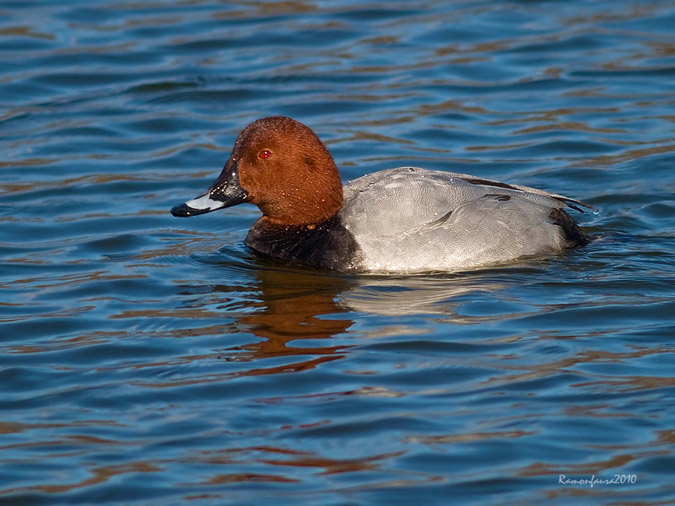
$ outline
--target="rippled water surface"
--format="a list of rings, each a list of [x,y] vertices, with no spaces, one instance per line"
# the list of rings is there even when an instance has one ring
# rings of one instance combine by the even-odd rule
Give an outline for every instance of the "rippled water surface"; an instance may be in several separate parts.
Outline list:
[[[665,504],[675,500],[674,364],[675,304],[675,7],[668,1],[465,2],[247,1],[19,1],[0,3],[0,504],[447,504],[453,501],[478,504],[587,504]],[[583,250],[478,272],[413,276],[338,276],[271,265],[251,255],[242,242],[259,211],[247,205],[187,220],[173,219],[167,209],[205,190],[219,172],[240,129],[258,117],[285,114],[307,123],[325,140],[347,180],[375,170],[409,164],[529,185],[588,201],[600,212],[575,215],[596,240]]]

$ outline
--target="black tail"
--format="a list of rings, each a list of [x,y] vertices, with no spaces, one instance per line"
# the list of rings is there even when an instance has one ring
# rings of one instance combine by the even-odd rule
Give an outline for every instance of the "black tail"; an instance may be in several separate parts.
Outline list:
[[[555,208],[550,212],[549,217],[555,225],[559,226],[563,232],[563,236],[566,242],[565,247],[568,248],[575,248],[584,246],[591,242],[591,238],[584,232],[569,214],[563,210],[558,208]]]

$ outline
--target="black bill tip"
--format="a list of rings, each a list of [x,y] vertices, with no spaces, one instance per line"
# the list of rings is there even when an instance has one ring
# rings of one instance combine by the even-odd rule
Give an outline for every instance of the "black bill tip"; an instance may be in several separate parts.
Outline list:
[[[192,208],[185,203],[175,206],[170,210],[171,214],[175,217],[188,217],[196,215],[201,214],[208,211],[199,210]]]

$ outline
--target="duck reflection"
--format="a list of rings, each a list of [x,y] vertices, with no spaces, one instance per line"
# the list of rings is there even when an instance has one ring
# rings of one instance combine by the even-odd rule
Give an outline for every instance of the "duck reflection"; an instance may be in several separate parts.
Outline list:
[[[224,278],[221,266],[231,271],[227,275],[228,279],[239,278],[239,283],[194,287],[186,293],[201,295],[188,301],[193,318],[214,318],[214,305],[220,317],[234,320],[208,329],[213,333],[218,327],[223,334],[238,334],[240,342],[215,351],[220,359],[241,363],[241,367],[227,368],[226,376],[251,376],[297,372],[312,369],[323,363],[344,358],[351,347],[351,333],[374,338],[388,335],[417,334],[421,332],[418,319],[396,318],[402,316],[432,317],[437,323],[441,318],[456,324],[471,324],[499,316],[462,314],[476,293],[500,291],[506,284],[503,271],[486,271],[470,273],[405,276],[351,276],[251,263],[247,262],[219,264],[219,277]],[[254,342],[246,342],[246,334],[258,337]],[[176,331],[183,335],[187,334],[184,328]],[[217,378],[209,375],[209,382]],[[180,315],[185,317],[185,308]]]
[[[253,313],[245,314],[238,319],[239,327],[262,338],[263,340],[240,347],[250,353],[249,359],[257,359],[275,356],[311,356],[312,359],[298,363],[282,365],[281,369],[297,371],[312,368],[321,363],[341,358],[345,347],[334,345],[328,342],[326,346],[290,346],[291,342],[304,339],[313,340],[327,339],[345,332],[353,324],[353,320],[340,316],[347,311],[335,304],[336,295],[349,288],[350,282],[343,278],[318,274],[306,274],[299,271],[262,269],[256,274],[262,300],[262,307]],[[280,372],[274,369],[265,369],[266,373]]]
[[[460,303],[471,298],[471,294],[496,291],[504,287],[504,283],[492,281],[484,273],[423,275],[392,277],[362,277],[348,289],[339,294],[337,298],[339,306],[354,311],[385,316],[431,315],[445,317],[458,324],[467,323],[477,323],[477,317],[462,314],[457,308]]]
[[[236,328],[260,336],[261,341],[241,347],[258,358],[285,355],[310,355],[314,357],[312,364],[298,365],[297,368],[310,367],[320,362],[337,358],[348,348],[327,341],[325,346],[318,345],[317,340],[329,339],[347,332],[364,313],[383,316],[426,315],[446,316],[456,323],[472,323],[476,317],[459,314],[456,308],[457,303],[471,298],[472,293],[499,290],[504,284],[491,281],[484,275],[453,275],[401,276],[341,276],[315,271],[307,272],[285,268],[261,267],[255,274],[255,291],[260,296],[250,302],[252,311],[240,314],[237,319]],[[308,339],[307,343],[292,345],[291,342]],[[222,285],[219,290],[228,291],[232,289]]]

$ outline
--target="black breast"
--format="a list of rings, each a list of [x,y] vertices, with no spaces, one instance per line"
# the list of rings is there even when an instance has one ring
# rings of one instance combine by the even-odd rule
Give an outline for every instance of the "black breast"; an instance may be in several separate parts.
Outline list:
[[[343,272],[357,270],[356,266],[359,254],[359,249],[352,234],[343,226],[338,217],[334,217],[315,226],[283,226],[271,224],[262,218],[256,222],[247,235],[245,244],[256,252],[272,258],[296,264]]]

